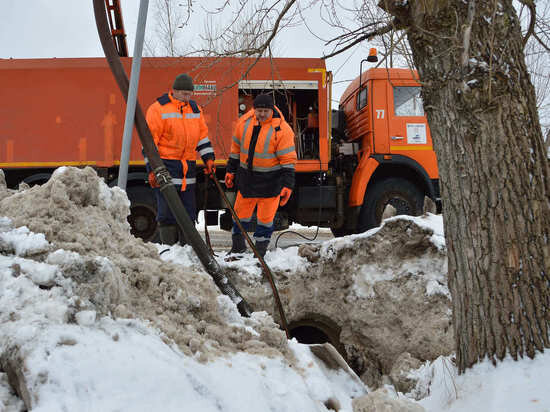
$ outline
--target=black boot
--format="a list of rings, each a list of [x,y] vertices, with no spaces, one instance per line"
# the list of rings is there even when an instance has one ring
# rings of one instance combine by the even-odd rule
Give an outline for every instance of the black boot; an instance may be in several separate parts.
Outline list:
[[[178,239],[178,229],[176,225],[172,224],[159,224],[159,232],[161,243],[168,245],[173,245],[177,243]]]
[[[244,236],[241,232],[237,234],[233,234],[232,237],[232,247],[229,253],[232,254],[237,254],[244,253],[246,250],[246,246]]]
[[[269,247],[270,240],[267,240],[263,241],[256,241],[255,246],[259,254],[262,258],[264,257],[267,251],[268,245]]]

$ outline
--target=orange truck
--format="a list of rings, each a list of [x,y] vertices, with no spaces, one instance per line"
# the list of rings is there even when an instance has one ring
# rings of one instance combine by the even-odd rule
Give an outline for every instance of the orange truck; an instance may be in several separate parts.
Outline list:
[[[359,232],[378,225],[385,205],[392,204],[400,215],[421,213],[424,195],[439,201],[438,170],[430,132],[421,102],[420,87],[413,72],[407,69],[369,69],[353,81],[342,96],[338,111],[331,108],[332,76],[321,59],[297,58],[260,59],[248,72],[252,60],[232,58],[143,58],[138,97],[143,109],[168,90],[177,74],[186,72],[192,75],[196,85],[194,99],[203,106],[216,156],[218,178],[222,181],[230,148],[232,131],[238,116],[249,110],[256,94],[272,93],[278,106],[294,130],[298,162],[296,166],[296,186],[290,201],[278,213],[275,224],[279,230],[294,222],[308,226],[329,227],[337,235]],[[117,180],[126,106],[104,58],[55,59],[0,59],[0,167],[4,172],[8,186],[15,189],[22,181],[30,185],[45,183],[55,168],[62,166],[92,166],[109,185],[115,185]],[[150,240],[156,237],[155,206],[147,178],[139,140],[134,132],[128,175],[127,193],[131,203],[130,224],[135,235]],[[207,222],[229,230],[231,218],[214,186],[200,180],[197,185],[197,206],[206,210]],[[130,72],[131,58],[122,58],[125,68]]]

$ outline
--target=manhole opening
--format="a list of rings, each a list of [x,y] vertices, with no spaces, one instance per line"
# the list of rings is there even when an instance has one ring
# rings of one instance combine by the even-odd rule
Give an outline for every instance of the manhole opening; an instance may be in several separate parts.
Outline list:
[[[333,345],[344,358],[346,357],[345,351],[342,344],[340,342],[340,333],[341,329],[338,324],[331,319],[324,315],[318,314],[308,313],[301,319],[290,323],[288,327],[291,337],[296,338],[297,341],[304,344],[320,344],[329,343]]]
[[[291,337],[296,338],[298,342],[305,344],[313,344],[332,343],[328,336],[321,330],[315,327],[311,326],[299,326],[294,328],[290,330]]]

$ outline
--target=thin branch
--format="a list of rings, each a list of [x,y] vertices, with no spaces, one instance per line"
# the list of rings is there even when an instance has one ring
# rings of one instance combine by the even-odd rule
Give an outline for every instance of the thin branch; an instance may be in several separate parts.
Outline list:
[[[379,67],[387,60],[388,56],[392,55],[392,54],[394,50],[400,43],[403,39],[405,35],[405,33],[404,32],[399,35],[399,36],[396,41],[392,44],[386,52],[381,60],[377,63],[375,67]],[[390,63],[390,67],[394,67],[391,65]],[[407,56],[407,54],[404,55]]]
[[[547,44],[543,42],[537,34],[538,33],[533,32],[533,36],[538,42],[541,46],[549,52],[550,52],[550,49]]]
[[[536,19],[536,10],[535,3],[531,0],[518,0],[527,7],[530,11],[530,22],[527,33],[526,34],[523,38],[523,47],[526,44],[530,36],[534,34],[534,31]]]
[[[470,44],[471,30],[475,13],[476,4],[475,0],[470,0],[468,6],[468,10],[467,21],[464,29],[463,46],[463,51],[461,60],[461,64],[463,69],[468,65],[469,57],[469,50]]]
[[[328,45],[336,41],[338,45],[344,43],[344,40],[350,37],[355,38],[360,32],[364,32],[366,28],[377,25],[379,23],[375,22],[372,22],[364,26],[352,31],[350,31],[332,39],[328,41],[326,41],[325,45]]]
[[[269,33],[269,35],[264,42],[260,46],[256,47],[243,48],[238,50],[228,51],[224,52],[222,55],[227,57],[232,56],[238,55],[245,56],[262,55],[273,40],[277,34],[280,24],[284,17],[287,13],[292,7],[296,0],[288,0],[286,4],[279,14],[270,32],[265,31],[265,34]],[[274,8],[272,7],[266,11],[264,18],[266,17],[269,12]],[[261,20],[258,24],[260,28],[262,24]]]
[[[344,47],[328,55],[323,56],[322,59],[327,59],[341,53],[359,43],[365,40],[369,40],[373,37],[387,33],[395,29],[398,23],[398,19],[394,19],[391,23],[387,25],[366,34],[358,38]]]

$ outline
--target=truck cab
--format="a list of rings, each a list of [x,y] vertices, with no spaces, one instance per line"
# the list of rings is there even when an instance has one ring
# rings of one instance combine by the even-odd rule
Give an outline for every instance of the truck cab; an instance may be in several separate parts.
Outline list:
[[[341,97],[339,110],[334,112],[333,136],[335,157],[343,158],[340,163],[356,163],[349,187],[346,220],[343,227],[336,228],[336,233],[346,233],[361,232],[379,224],[386,205],[391,204],[398,214],[419,215],[422,211],[424,195],[439,203],[438,169],[430,131],[422,105],[421,88],[415,71],[407,69],[394,69],[374,68],[363,73],[351,83]]]

